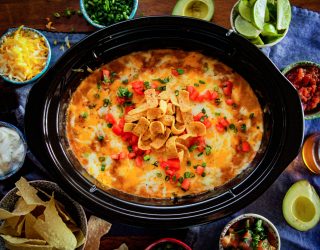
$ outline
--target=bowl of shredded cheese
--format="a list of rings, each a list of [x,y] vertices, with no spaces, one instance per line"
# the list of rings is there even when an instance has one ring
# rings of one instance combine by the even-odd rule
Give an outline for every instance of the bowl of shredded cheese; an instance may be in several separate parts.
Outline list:
[[[20,28],[10,30],[1,37],[0,42],[0,76],[5,80],[11,83],[18,84],[25,84],[34,82],[37,79],[48,69],[51,57],[51,51],[49,43],[45,36],[40,32],[34,29],[22,26],[18,27]]]

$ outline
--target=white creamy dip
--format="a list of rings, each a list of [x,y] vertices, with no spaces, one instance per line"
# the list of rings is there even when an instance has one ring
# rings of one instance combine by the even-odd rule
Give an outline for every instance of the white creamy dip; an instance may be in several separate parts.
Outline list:
[[[15,130],[5,127],[0,127],[0,176],[5,174],[17,168],[24,159],[25,153],[25,147],[23,142],[19,135]]]

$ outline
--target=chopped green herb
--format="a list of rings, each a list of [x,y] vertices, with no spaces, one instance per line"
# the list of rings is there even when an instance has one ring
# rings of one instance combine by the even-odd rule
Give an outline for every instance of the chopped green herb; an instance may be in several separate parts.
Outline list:
[[[170,177],[168,176],[166,176],[165,179],[165,181],[169,181]]]
[[[175,96],[179,96],[179,90],[175,90]]]
[[[111,104],[110,99],[104,99],[103,102],[103,106],[106,107],[110,105]]]
[[[100,97],[100,94],[96,93],[95,95],[94,93],[94,97],[97,99],[101,98]]]
[[[206,117],[204,116],[203,115],[200,119],[200,122],[204,122],[204,121]]]
[[[130,101],[127,101],[123,103],[124,108],[125,107],[131,106],[134,104]]]
[[[188,152],[193,152],[198,146],[195,144],[191,146],[190,146],[188,150],[190,151]]]
[[[143,157],[144,161],[149,161],[150,159],[150,155],[146,155]]]
[[[175,174],[172,178],[173,181],[176,182],[176,178],[177,178]]]
[[[149,82],[147,80],[146,82],[145,80],[144,85],[146,89],[150,89],[151,87]]]
[[[108,123],[107,126],[108,128],[112,128],[113,126],[113,124],[112,123]]]
[[[162,177],[162,173],[158,172],[156,174],[157,177],[161,178]]]
[[[185,172],[184,174],[184,178],[190,178],[191,173],[189,172]]]
[[[167,77],[162,79],[161,78],[153,79],[154,81],[158,81],[163,84],[165,84],[169,82],[171,80],[169,79],[171,78]]]
[[[252,119],[254,118],[254,113],[250,113],[249,118]]]
[[[105,164],[101,164],[101,171],[105,171],[106,164],[105,166]]]
[[[97,83],[97,89],[100,90],[101,90],[101,83]]]
[[[101,162],[105,161],[105,157],[99,157],[99,161]]]
[[[191,161],[189,159],[187,162],[187,166],[191,166]]]
[[[202,173],[202,175],[200,176],[205,177],[206,175],[206,173]]]
[[[166,90],[166,86],[159,86],[161,87],[157,87],[156,90],[161,91],[165,91]]]
[[[85,119],[86,118],[88,117],[88,113],[87,112],[83,112],[80,116]]]
[[[245,132],[246,130],[246,124],[242,124],[241,127],[241,131]]]
[[[133,93],[128,90],[129,89],[121,86],[118,88],[117,95],[118,97],[131,98],[133,95]]]
[[[196,87],[198,87],[201,86],[197,83],[194,83],[195,88]]]
[[[195,174],[191,172],[190,173],[190,178],[194,178],[195,176]]]
[[[104,136],[100,135],[99,134],[98,139],[99,141],[103,141],[104,140]]]
[[[127,148],[129,152],[133,152],[133,149],[131,145],[127,147]]]
[[[200,85],[201,84],[205,84],[205,81],[201,80],[199,80]]]
[[[52,14],[54,15],[53,16],[57,18],[60,18],[61,17],[60,13],[56,12]]]
[[[215,100],[215,104],[218,105],[222,102],[221,101],[220,98],[216,98]]]
[[[184,74],[184,70],[180,68],[178,68],[177,71],[179,75],[180,75]]]
[[[201,152],[196,156],[201,157],[203,154],[203,152]]]
[[[157,168],[159,163],[157,162],[159,161],[155,161],[152,165],[156,166]]]
[[[203,66],[203,71],[206,72],[209,70],[209,67],[207,62],[205,62]]]
[[[211,151],[212,147],[208,145],[206,145],[205,148],[206,155],[210,155],[211,153]]]
[[[128,79],[125,79],[123,80],[122,81],[123,84],[128,84]]]
[[[204,114],[206,114],[206,112],[205,108],[202,108],[201,112]]]
[[[179,183],[182,183],[184,179],[183,177],[179,177],[178,180]]]
[[[234,131],[234,133],[237,133],[238,130],[234,124],[230,124],[229,127],[229,129]]]
[[[75,11],[68,8],[64,11],[64,15],[68,18],[70,18],[75,12]]]
[[[204,161],[201,165],[202,167],[206,167],[206,163]]]
[[[215,116],[220,116],[222,114],[219,112],[215,112],[215,114],[214,112]]]

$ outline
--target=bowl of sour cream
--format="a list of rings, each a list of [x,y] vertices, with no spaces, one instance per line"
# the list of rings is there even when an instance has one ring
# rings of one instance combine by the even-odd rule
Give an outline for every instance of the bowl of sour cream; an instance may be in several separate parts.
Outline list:
[[[18,128],[8,123],[0,121],[0,180],[6,179],[17,172],[22,166],[27,152],[27,145],[23,135]]]

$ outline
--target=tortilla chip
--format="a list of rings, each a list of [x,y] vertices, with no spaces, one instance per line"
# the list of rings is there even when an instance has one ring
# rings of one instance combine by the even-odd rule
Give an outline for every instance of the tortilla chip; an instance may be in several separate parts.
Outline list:
[[[108,222],[97,217],[93,216],[91,216],[88,222],[88,234],[86,242],[84,248],[84,250],[95,250],[99,249],[101,237],[106,234],[110,230],[111,226],[112,225]]]
[[[168,105],[166,104],[168,103],[163,100],[160,100],[159,105],[160,110],[162,110],[163,116],[167,111],[167,107]]]
[[[147,118],[150,120],[154,120],[160,118],[164,116],[165,112],[163,112],[163,110],[159,108],[152,108],[148,110],[147,113]]]
[[[180,151],[178,151],[178,157],[180,162],[182,162],[184,158],[184,151],[182,150]]]
[[[179,135],[183,133],[185,131],[186,127],[186,126],[182,124],[177,124],[176,126],[175,121],[173,121],[171,128],[173,134],[175,135]]]
[[[167,105],[167,109],[166,114],[169,115],[173,115],[175,112],[174,108],[175,110],[175,106],[171,103],[168,103]]]
[[[11,227],[8,223],[7,225],[7,221],[4,221],[0,227],[0,234],[15,236],[20,236],[15,227]]]
[[[155,149],[159,149],[165,144],[171,133],[171,130],[168,128],[167,128],[164,135],[158,135],[150,144],[151,147]]]
[[[120,245],[119,248],[113,250],[129,250],[128,246],[124,243]]]
[[[204,136],[206,133],[206,127],[203,123],[196,121],[192,122],[190,122],[186,127],[188,133],[194,136]]]
[[[23,238],[13,237],[9,235],[0,235],[5,241],[7,243],[9,243],[13,245],[18,245],[26,243],[28,244],[37,245],[46,245],[46,241],[45,240],[35,239],[31,239]]]
[[[125,123],[124,126],[123,131],[126,132],[132,132],[136,125],[135,123]]]
[[[25,216],[25,234],[26,238],[31,239],[42,239],[42,238],[36,231],[33,227],[36,221],[36,217],[35,217],[30,213]]]
[[[178,153],[176,145],[176,139],[178,138],[177,136],[173,136],[169,138],[166,143],[166,154],[168,159],[175,158],[179,157],[178,156]]]
[[[125,121],[128,123],[135,122],[133,121],[138,121],[141,117],[145,117],[146,115],[146,111],[147,109],[143,112],[133,114],[129,114],[130,112],[126,115],[125,116]]]
[[[154,121],[150,123],[149,129],[151,136],[151,138],[155,138],[158,134],[164,134],[165,130],[165,126],[159,121]]]
[[[180,123],[184,123],[182,116],[181,109],[180,111],[179,107],[176,107],[175,109],[176,117],[176,121]]]
[[[191,107],[189,99],[189,92],[184,90],[181,90],[179,93],[178,99],[179,105],[181,112],[186,112],[191,111]]]
[[[10,243],[6,243],[6,248],[10,250],[53,250],[53,247],[48,245],[38,245],[28,244],[24,244],[14,245]]]
[[[140,135],[138,142],[138,148],[142,150],[147,150],[151,149],[150,142],[151,144],[151,140],[149,140],[143,141],[142,139],[142,135]]]
[[[9,226],[13,228],[17,227],[18,224],[22,216],[18,216],[10,218],[9,218],[5,220],[5,223],[9,225]]]
[[[26,204],[23,198],[19,198],[18,202],[17,203],[16,208],[12,211],[14,212],[9,212],[1,208],[0,209],[0,219],[6,219],[14,217],[21,216],[25,215],[29,213],[35,209],[36,205],[30,205]]]
[[[77,240],[77,243],[76,248],[77,248],[85,243],[85,237],[83,233],[79,228],[78,231],[74,232],[75,236]]]
[[[158,106],[158,102],[157,95],[155,89],[147,89],[144,93],[146,100],[147,106],[150,108],[154,108]]]
[[[158,120],[161,122],[166,126],[171,126],[173,121],[174,121],[174,116],[169,115],[165,115]]]
[[[27,181],[27,180],[22,177],[21,177],[19,181],[15,183],[15,184],[18,189],[20,194],[24,200],[26,204],[31,205],[41,205],[45,206],[46,204],[46,202],[42,201],[38,196],[37,194],[38,190],[30,185]]]
[[[162,92],[158,94],[158,97],[162,100],[169,100],[170,99],[170,95],[169,91],[162,91]]]
[[[147,118],[141,117],[139,120],[139,121],[135,127],[132,131],[132,133],[138,136],[142,135],[148,130],[150,123]]]
[[[146,103],[144,103],[142,104],[136,108],[129,111],[128,114],[130,116],[137,115],[135,114],[141,113],[148,110],[151,107]]]
[[[190,123],[194,121],[193,116],[191,112],[192,111],[187,111],[189,112],[181,112],[182,117],[183,121],[183,122],[186,126]]]
[[[59,216],[57,211],[55,205],[54,197],[52,196],[44,211],[45,220],[38,218],[37,219],[34,225],[34,228],[39,235],[49,243],[49,245],[59,249],[59,248],[68,250],[75,249],[77,242],[76,238]]]

